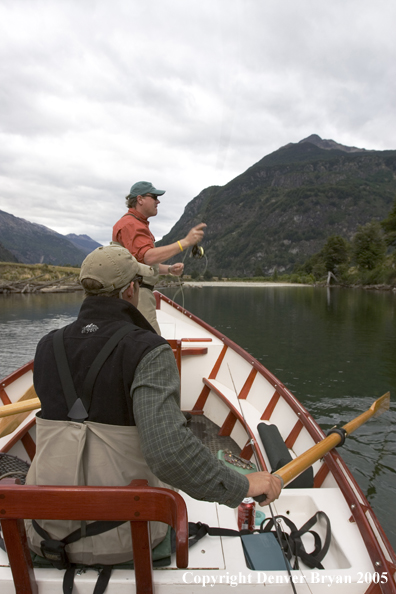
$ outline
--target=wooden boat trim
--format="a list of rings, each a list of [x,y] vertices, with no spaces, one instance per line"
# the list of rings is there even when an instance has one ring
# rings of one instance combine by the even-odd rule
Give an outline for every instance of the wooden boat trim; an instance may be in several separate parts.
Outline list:
[[[285,443],[288,448],[288,449],[292,449],[300,433],[303,428],[303,424],[301,420],[299,419],[294,426],[288,437],[286,438]]]
[[[219,436],[230,436],[233,429],[238,419],[236,415],[235,415],[233,411],[230,411],[225,420],[219,431]]]
[[[269,403],[265,409],[264,412],[261,417],[261,420],[269,421],[274,410],[281,396],[276,390]]]
[[[230,348],[251,364],[251,366],[261,374],[275,389],[282,397],[301,420],[308,432],[315,442],[323,439],[325,435],[308,411],[276,377],[266,368],[242,348],[216,329],[187,310],[178,305],[163,294],[158,293],[159,299],[165,301],[167,304],[183,314],[221,340],[225,346]],[[202,393],[193,409],[196,410],[198,402],[202,395]],[[216,379],[211,373],[208,379]],[[218,361],[217,373],[219,367],[222,361]],[[222,355],[224,359],[225,350],[223,349]]]
[[[386,569],[389,573],[389,580],[387,584],[381,584],[381,591],[384,594],[394,594],[396,590],[395,583],[390,581],[396,570],[395,558],[392,547],[370,506],[353,476],[337,452],[331,451],[324,457],[329,468],[344,496],[351,510],[352,516],[358,527],[374,567],[380,573]],[[376,536],[366,514],[370,514],[372,520],[381,539],[380,541]]]
[[[251,444],[252,440],[255,445],[255,450],[263,470],[268,470],[263,456],[259,447],[257,443],[254,435],[249,426],[246,426],[245,421],[242,415],[224,395],[218,387],[211,383],[209,379],[204,378],[203,380],[206,386],[212,391],[225,403],[232,413],[233,416],[240,422],[242,426],[248,434],[248,440],[246,444],[242,450],[240,456],[246,459],[250,459],[253,453],[253,450]]]
[[[330,471],[330,470],[325,460],[324,462],[316,474],[314,478],[314,488],[320,488],[328,475]]]
[[[257,374],[257,369],[252,369],[247,379],[238,396],[239,399],[245,399],[247,398],[254,381]]]
[[[205,384],[197,400],[192,409],[192,412],[196,413],[198,412],[202,412],[210,392],[210,387]],[[228,346],[224,346],[211,371],[209,375],[209,379],[215,379],[220,368],[222,362],[227,351]]]
[[[136,591],[153,594],[153,586],[152,553],[148,521],[152,520],[165,522],[174,528],[176,535],[176,563],[179,568],[186,568],[188,564],[188,521],[186,504],[181,495],[171,489],[149,487],[146,480],[135,480],[125,487],[109,487],[87,486],[83,487],[63,486],[46,486],[18,485],[8,479],[0,483],[1,513],[1,522],[15,586],[16,592],[37,594],[38,590],[22,519],[30,518],[72,520],[90,520],[129,521],[131,526],[133,554],[135,569]],[[109,506],[109,500],[114,504]]]
[[[26,372],[33,369],[33,359],[20,368],[4,378],[2,381],[0,388],[0,398],[4,405],[11,404],[11,401],[6,393],[5,388],[14,382],[21,377],[26,374]]]

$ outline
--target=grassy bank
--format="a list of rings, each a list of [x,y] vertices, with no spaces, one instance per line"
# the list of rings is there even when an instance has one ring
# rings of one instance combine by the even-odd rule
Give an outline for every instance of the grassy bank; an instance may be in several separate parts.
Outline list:
[[[78,276],[80,269],[75,267],[54,266],[45,264],[30,264],[18,263],[0,262],[0,282],[5,283],[20,282],[35,278],[43,282],[54,280],[54,281],[71,274]]]
[[[76,282],[81,268],[68,266],[55,266],[44,264],[31,264],[0,262],[0,284],[26,282],[34,280],[38,283],[46,283],[68,277],[68,282]],[[396,271],[388,262],[386,266],[382,265],[370,271],[360,271],[355,268],[349,268],[341,269],[337,275],[337,282],[332,278],[331,285],[338,284],[346,287],[385,288],[391,289],[396,287]],[[327,274],[310,274],[300,271],[289,274],[274,274],[270,276],[238,277],[220,278],[207,275],[192,279],[188,276],[182,278],[182,281],[189,282],[216,281],[247,283],[251,282],[258,283],[281,283],[326,285]],[[167,276],[161,278],[161,284],[165,286],[169,283],[179,282],[177,277]]]

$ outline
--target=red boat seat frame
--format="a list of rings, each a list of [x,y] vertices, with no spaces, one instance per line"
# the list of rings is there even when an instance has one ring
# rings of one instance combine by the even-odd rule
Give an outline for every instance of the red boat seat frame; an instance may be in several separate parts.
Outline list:
[[[201,345],[199,346],[194,346],[194,343],[213,342],[211,338],[183,339],[169,339],[168,342],[170,345],[174,354],[179,372],[179,376],[181,376],[181,358],[185,356],[202,355],[207,354],[208,350],[207,347]],[[189,343],[193,343],[193,344],[187,347],[182,348],[182,342]]]
[[[186,568],[188,564],[188,524],[186,503],[179,494],[169,489],[149,487],[146,480],[134,480],[126,487],[99,487],[32,486],[16,484],[17,479],[3,479],[0,483],[0,521],[17,594],[38,594],[38,588],[34,573],[23,520],[30,519],[129,521],[131,525],[133,554],[137,594],[153,594],[152,555],[148,521],[160,521],[172,526],[176,534],[176,563],[178,568]]]

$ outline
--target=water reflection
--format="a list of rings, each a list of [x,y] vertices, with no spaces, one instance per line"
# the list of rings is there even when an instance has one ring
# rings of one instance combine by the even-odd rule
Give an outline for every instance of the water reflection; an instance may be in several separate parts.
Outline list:
[[[71,322],[77,316],[82,300],[82,293],[64,294],[56,294],[0,295],[0,378],[4,377],[33,358],[36,346],[41,337],[48,332]]]

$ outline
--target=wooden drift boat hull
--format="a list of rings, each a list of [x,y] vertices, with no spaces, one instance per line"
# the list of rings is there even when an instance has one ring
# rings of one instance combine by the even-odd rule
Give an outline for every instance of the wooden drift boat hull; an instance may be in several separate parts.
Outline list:
[[[251,569],[247,566],[240,538],[206,537],[189,550],[188,568],[177,567],[175,559],[169,567],[154,569],[153,580],[155,591],[165,594],[202,592],[202,587],[211,585],[216,593],[228,592],[231,585],[243,593],[262,591],[264,585],[268,594],[292,592],[291,578],[298,593],[321,594],[325,592],[363,594],[396,594],[396,556],[371,507],[338,452],[333,450],[313,464],[313,487],[287,488],[273,505],[275,514],[288,517],[299,528],[318,511],[325,511],[331,522],[331,541],[329,550],[323,561],[324,569],[310,569],[301,562],[299,570],[285,571],[272,570],[260,571]],[[253,442],[261,468],[272,470],[269,457],[262,444],[257,427],[261,423],[276,426],[290,455],[295,458],[323,439],[324,433],[306,409],[274,375],[245,351],[222,334],[160,293],[156,293],[158,318],[162,333],[172,346],[180,372],[182,409],[192,414],[191,429],[215,452],[216,448],[224,450],[230,443],[234,454],[255,463]],[[35,451],[35,412],[31,411],[12,432],[0,438],[0,450],[30,463]],[[216,504],[197,501],[181,493],[187,507],[188,520],[219,527],[237,529],[237,510]],[[32,385],[32,361],[1,382],[0,398],[4,404],[16,402]],[[63,573],[54,569],[34,568],[34,574],[39,594],[61,592]],[[121,594],[134,591],[135,571],[116,569],[105,592]],[[2,594],[16,592],[6,552],[0,550],[0,582]],[[76,586],[81,593],[92,593],[98,574],[90,570],[76,577]],[[308,534],[302,538],[308,551],[313,550],[313,538]],[[320,523],[315,528],[324,542],[325,526]],[[256,507],[259,512],[269,515],[268,507]]]

